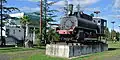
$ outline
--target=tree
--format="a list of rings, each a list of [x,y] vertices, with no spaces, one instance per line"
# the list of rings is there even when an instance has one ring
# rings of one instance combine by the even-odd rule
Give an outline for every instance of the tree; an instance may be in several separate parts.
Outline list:
[[[108,28],[106,26],[105,30],[105,34],[104,38],[107,40],[111,39],[110,38],[110,33]]]
[[[8,15],[7,13],[11,13],[10,12],[18,10],[19,12],[19,9],[15,7],[5,7],[7,6],[3,5],[7,3],[7,0],[0,0],[1,6],[0,5],[1,13],[1,46],[6,45],[5,38],[4,36],[3,38],[2,31],[3,31],[2,28],[3,24],[3,20],[5,20]]]
[[[24,17],[20,18],[21,19],[20,23],[21,23],[24,29],[24,40],[25,42],[25,37],[29,36],[28,35],[28,24],[30,24],[30,20],[28,16],[22,16]]]
[[[111,32],[111,37],[112,41],[116,41],[116,32],[117,31],[113,30]]]
[[[36,32],[38,32],[38,28],[37,30],[36,25],[38,27],[39,26],[39,22],[40,18],[38,14],[37,16],[36,14],[32,12],[33,13],[25,13],[25,15],[29,16],[30,23],[31,21],[32,23],[28,24],[34,26],[31,28],[29,28],[29,33],[32,33],[33,35],[32,34],[33,38],[33,42],[37,42],[35,41],[39,39],[36,39],[36,34],[37,36]]]
[[[51,2],[49,3],[43,4],[43,14],[42,21],[43,19],[42,24],[42,37],[44,37],[45,42],[48,35],[46,32],[46,30],[49,30],[50,31],[51,28],[49,27],[45,27],[48,25],[46,24],[51,24],[51,22],[55,22],[55,20],[53,18],[58,16],[54,14],[54,13],[59,11],[51,9],[49,8],[55,3],[57,2]],[[33,12],[37,15],[40,15],[40,13],[38,12]],[[53,31],[52,29],[51,31]],[[44,1],[43,0],[43,2],[44,2]],[[40,6],[40,5],[39,4],[39,6]],[[45,7],[45,5],[46,5],[46,6]],[[51,33],[49,33],[49,34],[50,34]],[[54,35],[55,35],[55,34],[54,33]],[[52,36],[51,35],[51,37],[52,37]],[[46,45],[46,42],[45,43]]]
[[[94,15],[95,14],[91,13],[90,16],[94,17]]]
[[[119,39],[120,33],[118,32],[117,31],[116,36],[117,41],[119,41]]]
[[[54,41],[58,41],[59,40],[59,36],[54,29],[49,29],[48,34],[47,32],[49,42],[52,43]]]

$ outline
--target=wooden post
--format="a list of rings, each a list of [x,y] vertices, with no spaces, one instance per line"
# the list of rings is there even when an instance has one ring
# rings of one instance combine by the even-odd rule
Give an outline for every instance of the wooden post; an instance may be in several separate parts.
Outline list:
[[[40,0],[40,40],[42,40],[42,0]]]

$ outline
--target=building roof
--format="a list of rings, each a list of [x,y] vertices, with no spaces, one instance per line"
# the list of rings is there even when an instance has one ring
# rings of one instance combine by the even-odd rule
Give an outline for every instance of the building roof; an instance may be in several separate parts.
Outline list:
[[[11,17],[15,17],[20,18],[24,16],[24,13],[23,12],[21,13],[9,14]]]
[[[39,19],[41,18],[38,15],[35,15],[34,13],[23,13],[22,11],[21,13],[9,14],[9,16],[11,17],[10,19],[12,20],[15,20],[15,22],[17,25],[21,25],[20,20],[19,18],[23,17],[25,15],[29,16],[31,22],[31,25],[39,25]],[[13,19],[12,19],[13,18]]]

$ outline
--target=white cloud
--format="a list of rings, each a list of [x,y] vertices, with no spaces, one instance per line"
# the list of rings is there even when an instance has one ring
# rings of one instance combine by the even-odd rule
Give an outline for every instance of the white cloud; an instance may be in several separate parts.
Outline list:
[[[81,7],[84,7],[95,3],[99,1],[100,0],[68,0],[69,5],[70,4],[73,4],[75,6],[79,4],[80,4]],[[65,1],[63,0],[59,1],[54,5],[60,6],[64,6],[65,5]]]
[[[115,13],[120,13],[120,0],[113,0],[112,8],[112,12]]]
[[[112,12],[116,13],[114,12],[120,13],[120,10],[118,9],[112,9]]]
[[[47,3],[50,3],[55,1],[47,1]]]
[[[120,0],[115,0],[113,7],[116,8],[120,8]]]
[[[109,15],[109,17],[118,18],[120,19],[120,15]]]
[[[39,2],[41,0],[17,0],[20,1],[28,1],[35,2]],[[50,2],[52,1],[47,1]]]
[[[53,5],[58,6],[64,6],[65,5],[65,1],[62,0],[57,2]]]
[[[116,32],[120,32],[120,28],[119,27],[114,29]]]
[[[120,32],[120,28],[118,27],[119,28],[114,28],[115,31],[118,32]],[[109,28],[110,33],[111,31],[112,30],[113,30],[113,28]]]
[[[69,4],[70,3],[76,6],[76,5],[80,4],[81,7],[85,7],[89,5],[93,4],[99,1],[100,0],[69,0]]]
[[[23,12],[21,13],[9,14],[11,17],[16,17],[20,18],[24,16],[24,13]]]
[[[37,2],[41,0],[27,0],[30,1]]]
[[[19,1],[26,1],[37,2],[41,0],[16,0]]]
[[[88,11],[93,11],[91,12],[95,11],[99,11],[101,9],[98,7],[94,8],[86,8],[83,10]]]
[[[82,11],[84,10],[92,11],[95,10],[93,11],[98,10],[100,9],[96,8],[84,8],[86,7],[93,4],[98,2],[100,0],[67,0],[68,2],[68,4],[73,4],[75,6],[73,8],[75,12],[77,10],[76,7],[79,3]],[[64,7],[66,3],[64,0],[60,0],[62,1],[58,1],[58,2],[54,4],[55,6],[60,7]],[[62,8],[60,8],[60,9],[61,9]]]
[[[39,11],[41,9],[38,7],[33,8],[24,6],[24,7],[18,9],[22,10],[20,11],[31,12]]]

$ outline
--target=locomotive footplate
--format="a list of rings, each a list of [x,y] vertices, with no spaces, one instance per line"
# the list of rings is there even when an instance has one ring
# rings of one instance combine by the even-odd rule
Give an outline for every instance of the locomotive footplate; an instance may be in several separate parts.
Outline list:
[[[72,41],[53,41],[54,43],[52,44],[68,44],[66,45],[71,44],[73,45],[75,42],[75,44],[88,45],[95,45],[102,44],[106,44],[104,42],[96,40],[89,40],[78,42],[80,41],[74,40],[70,40]]]

